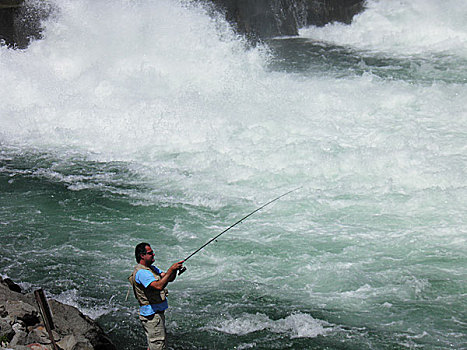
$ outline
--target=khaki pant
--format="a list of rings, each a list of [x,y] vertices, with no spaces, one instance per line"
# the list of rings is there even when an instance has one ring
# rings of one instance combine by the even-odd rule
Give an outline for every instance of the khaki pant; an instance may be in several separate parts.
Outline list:
[[[148,346],[150,350],[163,350],[167,349],[167,343],[165,325],[165,316],[163,312],[161,313],[156,313],[150,316],[139,316],[146,334],[148,342]]]

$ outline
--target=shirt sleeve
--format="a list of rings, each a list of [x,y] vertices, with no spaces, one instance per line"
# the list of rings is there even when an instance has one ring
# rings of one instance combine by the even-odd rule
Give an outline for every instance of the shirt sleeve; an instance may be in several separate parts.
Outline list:
[[[136,274],[135,278],[135,282],[142,284],[146,289],[153,281],[157,281],[156,280],[153,274],[149,271],[141,269]]]
[[[159,275],[164,272],[157,267],[153,265],[151,266],[156,273],[157,274]]]

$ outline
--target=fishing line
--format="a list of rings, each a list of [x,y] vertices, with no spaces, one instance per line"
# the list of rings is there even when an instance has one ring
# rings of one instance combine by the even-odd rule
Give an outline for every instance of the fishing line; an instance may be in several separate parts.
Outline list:
[[[297,190],[302,188],[304,186],[299,186],[301,187],[296,188],[285,193],[275,198],[264,204],[239,220],[214,237],[207,242],[192,253],[186,258],[182,261],[185,262],[204,248],[219,237],[252,215],[260,210],[276,201],[285,196]],[[183,267],[183,268],[179,270],[179,275],[186,271],[186,267]]]

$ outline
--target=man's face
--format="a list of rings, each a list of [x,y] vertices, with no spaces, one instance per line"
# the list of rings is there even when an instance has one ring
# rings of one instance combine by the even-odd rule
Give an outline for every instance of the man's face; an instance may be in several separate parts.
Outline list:
[[[146,249],[146,253],[143,257],[144,260],[147,265],[150,265],[155,261],[154,256],[154,252],[150,246],[146,246],[145,249]]]

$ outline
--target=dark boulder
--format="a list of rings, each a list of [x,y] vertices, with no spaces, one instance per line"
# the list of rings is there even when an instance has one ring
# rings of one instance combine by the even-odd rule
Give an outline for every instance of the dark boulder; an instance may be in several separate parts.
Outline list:
[[[364,1],[360,0],[305,0],[307,9],[306,21],[306,25],[310,25],[323,26],[329,23],[336,22],[341,22],[349,25],[355,15],[363,11],[364,7]]]
[[[298,31],[299,25],[304,23],[306,10],[305,3],[300,0],[296,1],[284,0],[212,0],[218,9],[225,14],[227,21],[232,24],[239,33],[244,34],[251,39],[267,38],[284,35],[297,35]]]
[[[312,25],[322,26],[328,23],[333,22],[351,23],[353,16],[364,10],[364,0],[213,0],[209,2],[212,3],[225,14],[226,19],[231,23],[238,32],[245,35],[251,39],[265,39],[280,36],[293,36],[298,34],[298,29],[305,26]]]
[[[23,49],[29,45],[30,41],[40,39],[42,35],[41,21],[51,15],[53,8],[50,2],[44,1],[14,0],[0,0],[0,43],[9,47]]]

